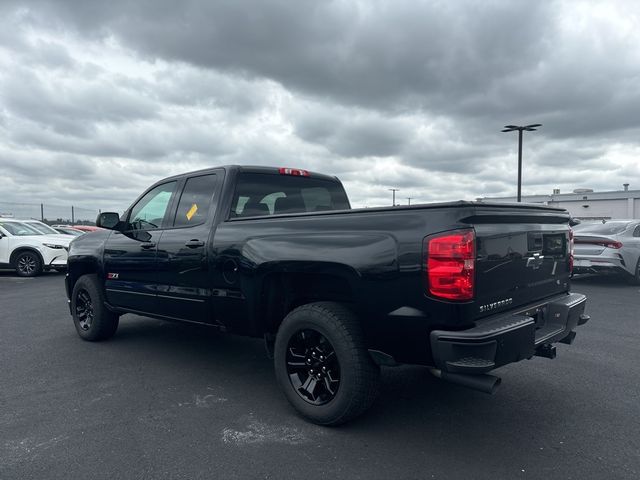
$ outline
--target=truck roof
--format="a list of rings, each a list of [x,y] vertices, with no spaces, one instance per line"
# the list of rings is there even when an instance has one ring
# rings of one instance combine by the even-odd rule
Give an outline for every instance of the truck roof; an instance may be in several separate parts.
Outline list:
[[[210,172],[215,169],[223,169],[226,171],[237,171],[247,173],[276,174],[279,174],[280,168],[290,168],[298,170],[302,170],[308,173],[310,177],[338,182],[340,181],[337,177],[307,170],[302,169],[298,169],[294,167],[276,167],[266,166],[230,164],[232,165],[224,165],[211,167],[194,171],[186,172],[169,177],[162,180],[163,181],[170,179],[178,178],[191,175]]]

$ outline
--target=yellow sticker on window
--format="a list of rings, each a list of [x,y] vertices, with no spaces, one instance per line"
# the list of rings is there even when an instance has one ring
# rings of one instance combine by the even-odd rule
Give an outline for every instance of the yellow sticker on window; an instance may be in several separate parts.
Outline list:
[[[188,218],[189,222],[196,213],[198,209],[197,204],[194,203],[186,214],[187,220]]]

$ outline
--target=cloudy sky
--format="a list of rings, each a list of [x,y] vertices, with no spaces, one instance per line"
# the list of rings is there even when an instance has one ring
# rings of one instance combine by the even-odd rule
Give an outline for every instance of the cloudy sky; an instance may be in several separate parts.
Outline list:
[[[625,181],[640,189],[640,4],[634,0],[598,2],[581,1],[315,0],[136,0],[1,1],[0,12],[0,202],[43,202],[122,210],[151,183],[171,174],[222,164],[250,164],[297,167],[340,176],[355,206],[390,204],[390,187],[399,188],[398,199],[424,202],[515,195],[517,168],[517,134],[499,133],[505,124],[543,123],[540,131],[525,135],[523,193],[550,193],[554,187],[567,192],[579,187],[617,191]]]

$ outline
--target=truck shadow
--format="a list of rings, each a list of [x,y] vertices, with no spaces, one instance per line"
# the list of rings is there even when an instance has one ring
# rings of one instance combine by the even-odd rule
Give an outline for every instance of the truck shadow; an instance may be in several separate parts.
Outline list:
[[[463,448],[473,448],[474,441],[482,442],[488,435],[502,436],[500,444],[507,438],[518,438],[521,429],[540,430],[555,424],[559,429],[571,416],[576,402],[560,382],[549,382],[525,365],[513,365],[501,370],[505,383],[496,395],[488,395],[435,379],[424,366],[403,366],[383,369],[380,396],[369,412],[359,419],[340,428],[328,429],[303,422],[287,403],[276,384],[272,361],[267,358],[262,340],[223,334],[211,328],[164,322],[137,316],[124,316],[117,334],[109,343],[117,350],[138,352],[160,372],[171,372],[162,374],[162,382],[182,384],[201,381],[203,374],[211,385],[224,385],[225,396],[239,408],[249,410],[257,416],[281,424],[293,424],[298,428],[311,433],[320,429],[331,435],[342,436],[346,431],[366,435],[385,435],[406,430],[423,430],[453,442],[462,431],[466,437]],[[177,370],[179,377],[171,378]],[[193,380],[183,378],[192,375]]]

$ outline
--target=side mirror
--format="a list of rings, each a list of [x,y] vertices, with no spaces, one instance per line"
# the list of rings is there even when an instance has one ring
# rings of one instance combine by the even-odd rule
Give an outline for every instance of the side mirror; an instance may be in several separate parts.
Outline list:
[[[116,229],[120,222],[120,218],[118,213],[112,212],[104,212],[99,214],[96,220],[96,226],[108,229]]]

